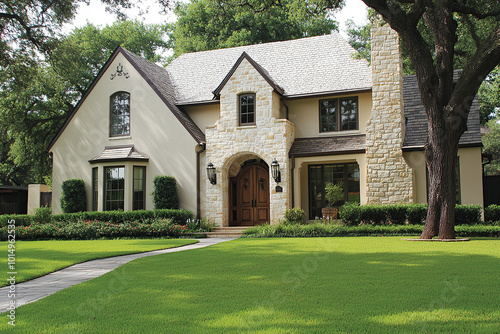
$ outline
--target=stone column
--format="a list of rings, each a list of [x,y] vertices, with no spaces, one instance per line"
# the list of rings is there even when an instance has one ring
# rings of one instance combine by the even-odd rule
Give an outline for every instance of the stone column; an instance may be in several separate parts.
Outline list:
[[[401,60],[399,48],[399,38],[397,33],[387,24],[380,20],[374,24],[371,33],[371,41],[372,49],[371,56],[372,78],[373,85],[372,90],[372,108],[371,115],[366,127],[367,187],[367,203],[374,204],[408,203],[413,201],[412,169],[406,164],[403,156],[402,147],[404,136],[404,116],[402,87]]]

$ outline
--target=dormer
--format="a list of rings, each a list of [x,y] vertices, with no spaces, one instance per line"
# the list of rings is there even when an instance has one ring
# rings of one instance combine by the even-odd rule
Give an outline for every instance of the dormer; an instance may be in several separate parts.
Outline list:
[[[230,128],[239,127],[250,127],[269,123],[270,118],[280,118],[280,99],[284,91],[270,76],[266,70],[256,62],[244,51],[214,92],[214,100],[220,100],[220,114],[219,125],[223,125]]]

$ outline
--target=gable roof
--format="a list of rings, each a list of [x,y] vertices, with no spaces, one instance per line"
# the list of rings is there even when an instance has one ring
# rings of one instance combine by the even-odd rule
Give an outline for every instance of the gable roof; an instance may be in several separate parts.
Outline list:
[[[406,120],[406,128],[403,146],[403,150],[422,149],[426,143],[428,135],[428,127],[425,109],[421,100],[417,79],[415,75],[405,75],[403,78],[403,90],[404,112]],[[482,147],[480,126],[479,105],[476,97],[472,104],[467,122],[467,130],[460,139],[459,143],[459,147]],[[459,72],[455,71],[455,79],[458,78]]]
[[[91,84],[87,89],[73,110],[68,116],[65,122],[57,134],[49,145],[49,151],[55,143],[90,93],[109,67],[119,53],[121,53],[139,73],[145,81],[146,81],[174,115],[198,143],[203,143],[205,140],[205,135],[185,112],[175,105],[174,100],[173,88],[167,71],[163,68],[119,46],[113,53]]]
[[[223,88],[226,84],[244,59],[246,59],[270,85],[272,88],[280,94],[283,94],[283,89],[277,85],[266,70],[256,62],[245,52],[243,52],[224,79],[219,85],[213,92],[214,96],[213,99],[220,99],[220,93]]]
[[[352,58],[355,51],[336,31],[331,34],[278,42],[264,43],[253,45],[184,54],[173,60],[166,68],[175,92],[175,100],[177,104],[189,104],[213,100],[212,92],[223,82],[233,66],[244,52],[262,69],[266,69],[265,73],[273,83],[282,88],[284,96],[289,97],[330,92],[357,91],[364,89],[371,89],[372,85],[371,76],[371,70],[366,60]]]

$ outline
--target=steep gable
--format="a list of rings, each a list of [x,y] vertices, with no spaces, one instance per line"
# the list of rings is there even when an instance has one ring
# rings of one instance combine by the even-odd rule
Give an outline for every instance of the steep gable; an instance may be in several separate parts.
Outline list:
[[[49,151],[59,138],[96,85],[113,62],[118,54],[122,54],[139,73],[163,102],[189,133],[198,143],[202,143],[206,140],[203,133],[187,114],[181,110],[173,103],[174,97],[173,89],[167,71],[163,68],[129,51],[122,47],[118,47],[113,53],[84,94],[73,110],[69,115],[60,130],[54,138],[49,146]]]

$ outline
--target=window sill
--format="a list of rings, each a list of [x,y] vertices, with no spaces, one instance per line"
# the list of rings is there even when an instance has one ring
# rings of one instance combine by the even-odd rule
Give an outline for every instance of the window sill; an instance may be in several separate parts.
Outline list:
[[[361,134],[361,131],[359,130],[351,130],[349,131],[345,131],[325,132],[321,132],[320,131],[319,136],[329,137],[342,136],[357,135]]]
[[[236,130],[251,129],[257,128],[257,125],[252,125],[244,126],[246,125],[242,125],[238,126],[235,128]]]
[[[130,139],[133,137],[129,135],[127,136],[117,136],[109,137],[109,140],[115,140],[126,139]]]

